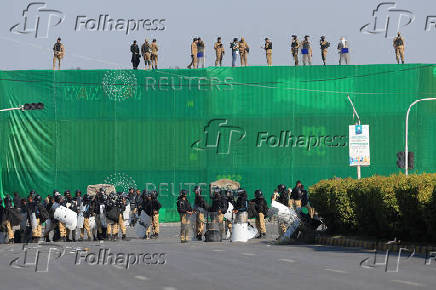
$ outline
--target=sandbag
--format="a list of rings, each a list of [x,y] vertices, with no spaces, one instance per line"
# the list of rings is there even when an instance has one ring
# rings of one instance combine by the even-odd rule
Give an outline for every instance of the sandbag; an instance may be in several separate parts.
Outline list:
[[[232,234],[231,241],[234,242],[247,242],[248,240],[248,224],[246,223],[234,223],[232,226]]]
[[[66,227],[70,230],[75,230],[77,226],[77,213],[63,206],[58,206],[54,212],[54,218],[59,221],[65,224]]]
[[[130,217],[130,204],[127,204],[126,208],[122,214],[123,214],[123,218],[126,222],[126,220],[128,221]]]
[[[247,231],[248,231],[247,236],[249,240],[254,238],[258,235],[258,231],[257,228],[254,227],[250,224],[248,224]]]

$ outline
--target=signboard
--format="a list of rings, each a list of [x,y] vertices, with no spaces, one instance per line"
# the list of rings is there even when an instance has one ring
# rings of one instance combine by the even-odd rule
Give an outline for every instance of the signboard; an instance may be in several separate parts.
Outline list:
[[[350,166],[370,166],[370,156],[369,133],[369,125],[349,125],[349,158]]]

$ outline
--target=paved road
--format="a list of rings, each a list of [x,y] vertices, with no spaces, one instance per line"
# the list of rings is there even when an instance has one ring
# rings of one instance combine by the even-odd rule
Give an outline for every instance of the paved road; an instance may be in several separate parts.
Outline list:
[[[28,265],[24,266],[24,251],[22,245],[0,245],[0,289],[139,289],[159,289],[164,290],[187,289],[191,290],[200,289],[238,289],[345,289],[435,289],[436,281],[436,260],[426,266],[424,257],[402,258],[400,264],[398,273],[386,273],[383,266],[372,268],[361,267],[360,262],[371,254],[362,250],[313,245],[275,245],[270,242],[275,238],[271,233],[266,240],[252,240],[245,244],[227,242],[217,243],[192,242],[180,245],[177,238],[178,227],[173,225],[162,225],[160,239],[146,241],[133,238],[129,241],[107,242],[59,243],[60,249],[53,248],[48,258],[48,246],[40,246],[40,254],[38,262],[38,270],[45,270],[45,262],[49,259],[48,272],[35,272],[35,267],[31,262],[36,256],[36,249],[27,249]],[[103,253],[105,248],[107,253],[121,254],[117,265],[101,265],[104,258],[100,258],[99,265],[92,265],[99,252]],[[136,254],[140,264],[132,265],[127,270],[123,259],[130,253],[132,263]],[[146,253],[165,254],[154,258]],[[390,267],[395,270],[394,258],[392,255]],[[152,260],[163,264],[151,265]],[[58,258],[62,250],[66,250],[62,257]],[[85,247],[87,251],[76,252]],[[128,235],[133,237],[133,232]]]

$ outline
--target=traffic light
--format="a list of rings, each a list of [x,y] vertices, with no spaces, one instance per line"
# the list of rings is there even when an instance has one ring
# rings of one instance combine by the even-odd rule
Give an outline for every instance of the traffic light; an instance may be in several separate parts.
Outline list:
[[[44,104],[42,103],[26,103],[28,104],[24,104],[22,108],[23,111],[36,110],[43,110],[44,108]]]
[[[404,169],[405,167],[405,152],[403,151],[397,153],[397,167],[400,168]],[[410,152],[409,150],[408,155],[408,169],[413,169],[414,167],[414,152]]]

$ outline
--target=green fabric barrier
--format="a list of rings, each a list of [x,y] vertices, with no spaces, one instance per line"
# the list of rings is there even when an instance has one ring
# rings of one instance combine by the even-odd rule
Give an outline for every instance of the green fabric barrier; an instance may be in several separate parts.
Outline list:
[[[124,190],[131,186],[142,188],[151,183],[161,188],[159,198],[163,206],[161,221],[177,221],[178,217],[175,207],[178,192],[181,187],[192,190],[194,184],[207,183],[222,178],[229,178],[240,182],[252,197],[255,189],[262,189],[268,202],[275,186],[281,183],[292,186],[300,179],[306,187],[324,178],[356,176],[356,169],[348,167],[348,125],[353,123],[351,107],[346,97],[349,93],[359,113],[363,124],[370,124],[371,166],[362,170],[362,177],[376,174],[385,175],[400,171],[396,166],[396,153],[404,149],[404,123],[406,110],[411,102],[418,98],[436,96],[436,66],[425,64],[400,65],[273,67],[215,68],[184,70],[133,71],[129,70],[59,71],[0,71],[0,108],[8,108],[31,102],[44,102],[44,111],[16,111],[0,113],[0,154],[3,187],[6,193],[17,191],[24,197],[32,188],[44,197],[53,191],[80,188],[83,192],[88,184],[114,183],[118,190]],[[435,172],[435,121],[436,103],[417,104],[410,116],[410,151],[415,152],[415,172]]]

